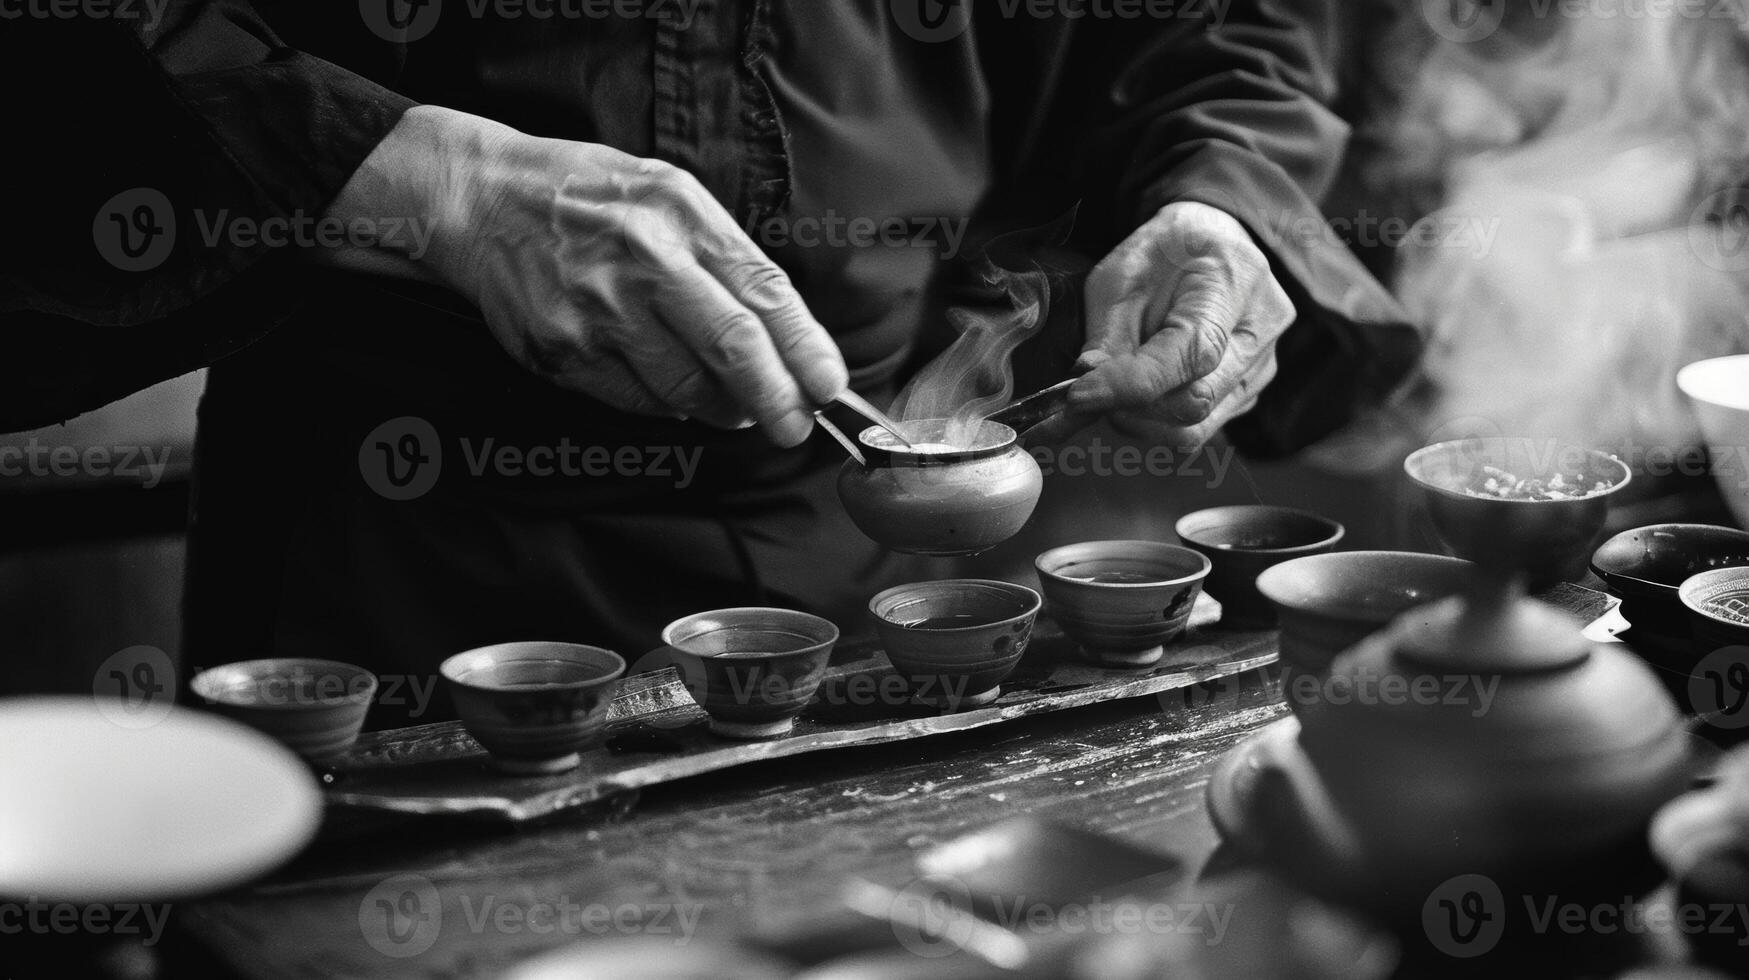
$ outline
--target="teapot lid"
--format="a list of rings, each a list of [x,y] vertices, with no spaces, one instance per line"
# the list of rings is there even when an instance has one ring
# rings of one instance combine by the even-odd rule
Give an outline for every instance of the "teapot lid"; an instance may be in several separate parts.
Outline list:
[[[1476,582],[1466,594],[1444,600],[1411,620],[1406,618],[1392,634],[1399,658],[1416,666],[1437,673],[1531,674],[1565,670],[1583,665],[1591,656],[1592,644],[1583,637],[1581,622],[1551,605],[1522,596],[1518,579],[1507,578]]]

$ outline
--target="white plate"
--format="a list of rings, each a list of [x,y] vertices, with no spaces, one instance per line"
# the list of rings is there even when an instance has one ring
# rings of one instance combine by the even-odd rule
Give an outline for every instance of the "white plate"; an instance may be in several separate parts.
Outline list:
[[[0,896],[57,901],[100,903],[167,900],[214,892],[264,874],[312,840],[321,818],[321,796],[313,774],[294,754],[250,728],[213,716],[176,708],[145,727],[123,727],[88,697],[32,697],[0,700]]]

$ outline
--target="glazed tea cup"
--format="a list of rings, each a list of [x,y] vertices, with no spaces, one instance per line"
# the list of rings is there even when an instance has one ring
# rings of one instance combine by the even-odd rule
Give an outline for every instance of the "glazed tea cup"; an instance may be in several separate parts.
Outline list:
[[[1026,587],[996,580],[956,579],[903,585],[878,593],[868,604],[878,636],[896,672],[910,682],[915,700],[952,710],[983,705],[1001,696],[1000,682],[1010,674],[1026,649],[1041,601],[1038,593]]]
[[[1092,660],[1106,667],[1148,667],[1160,661],[1166,645],[1182,635],[1211,565],[1209,558],[1191,548],[1145,540],[1088,541],[1052,549],[1034,559],[1051,615],[1069,637],[1079,643]]]
[[[602,733],[613,696],[627,665],[618,654],[598,647],[555,641],[530,641],[496,644],[453,655],[439,668],[465,729],[487,750],[495,767],[517,776],[562,772],[581,764],[581,752],[592,745]]]
[[[689,692],[709,717],[710,731],[727,738],[746,739],[772,738],[788,733],[819,687],[839,631],[831,622],[813,615],[780,608],[741,607],[698,613],[672,622],[662,631],[662,639]]]
[[[226,664],[196,674],[190,688],[216,713],[259,729],[311,762],[322,762],[342,755],[356,742],[377,689],[377,677],[362,667],[331,660],[300,658],[272,658]]]

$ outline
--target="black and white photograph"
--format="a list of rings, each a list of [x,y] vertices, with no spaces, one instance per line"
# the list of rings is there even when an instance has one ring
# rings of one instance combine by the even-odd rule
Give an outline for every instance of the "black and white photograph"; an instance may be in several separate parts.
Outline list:
[[[0,366],[0,980],[1349,980],[1749,978],[1749,0],[0,0]]]

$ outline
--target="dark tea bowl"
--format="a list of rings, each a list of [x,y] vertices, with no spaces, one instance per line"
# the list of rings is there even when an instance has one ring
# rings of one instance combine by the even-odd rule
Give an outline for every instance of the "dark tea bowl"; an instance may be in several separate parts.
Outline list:
[[[497,644],[453,655],[439,668],[464,727],[489,754],[495,767],[515,775],[538,775],[565,771],[581,763],[581,753],[601,735],[615,690],[627,664],[617,653],[592,646],[552,641],[531,641]]]
[[[1256,577],[1266,569],[1293,558],[1329,552],[1341,541],[1346,531],[1340,523],[1303,510],[1266,505],[1235,505],[1198,510],[1178,520],[1175,530],[1185,545],[1207,556],[1212,566],[1203,588],[1222,604],[1221,626],[1237,629],[1269,629],[1279,624],[1275,609],[1256,588]]]
[[[896,672],[909,681],[915,700],[951,710],[980,706],[1000,697],[1000,682],[1011,673],[1026,648],[1041,601],[1038,593],[1026,587],[995,580],[957,579],[903,585],[883,591],[870,600],[869,607],[878,636]]]
[[[1258,590],[1276,609],[1281,624],[1280,659],[1286,673],[1325,677],[1335,656],[1388,625],[1402,613],[1465,591],[1477,570],[1471,562],[1445,556],[1393,551],[1356,551],[1301,557],[1267,568],[1257,579]]]
[[[1724,526],[1692,524],[1657,524],[1626,531],[1612,537],[1593,553],[1589,567],[1603,580],[1609,592],[1622,599],[1620,614],[1629,622],[1633,635],[1643,632],[1689,640],[1687,611],[1680,598],[1680,586],[1695,574],[1720,568],[1749,566],[1749,533]]]
[[[364,668],[336,661],[301,658],[274,658],[230,663],[201,672],[191,680],[191,689],[216,713],[248,725],[276,739],[307,760],[319,763],[341,755],[352,746],[361,730],[378,686],[376,677]]]
[[[1148,667],[1162,659],[1165,645],[1181,637],[1212,564],[1203,554],[1186,547],[1145,540],[1112,540],[1072,544],[1044,552],[1034,560],[1052,617],[1095,663],[1116,667]]]
[[[1630,483],[1631,471],[1625,463],[1603,452],[1549,440],[1489,437],[1448,441],[1424,447],[1407,457],[1404,467],[1409,477],[1423,489],[1429,516],[1438,535],[1452,554],[1501,573],[1523,572],[1532,591],[1580,577],[1606,523],[1610,496]],[[1584,487],[1584,495],[1554,499],[1509,499],[1491,495],[1484,489],[1491,472],[1507,473],[1522,480],[1552,481],[1556,478]]]
[[[796,717],[813,698],[823,678],[830,653],[839,636],[839,629],[827,620],[801,612],[776,608],[742,607],[699,613],[672,622],[661,632],[667,656],[674,662],[688,691],[709,717],[709,729],[722,737],[740,739],[765,739],[789,733]]]

